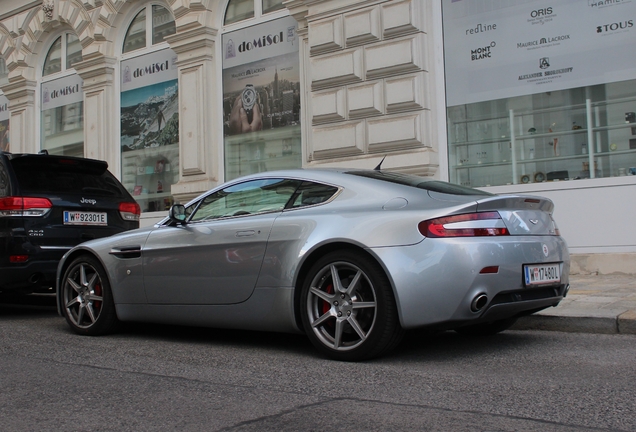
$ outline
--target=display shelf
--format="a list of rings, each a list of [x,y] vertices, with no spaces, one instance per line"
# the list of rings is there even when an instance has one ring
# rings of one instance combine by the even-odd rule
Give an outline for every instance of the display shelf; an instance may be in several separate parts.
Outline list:
[[[477,115],[480,108],[492,110],[494,105],[459,109],[455,107],[449,108],[448,122],[451,180],[459,184],[478,186],[519,183],[521,178],[525,180],[537,173],[558,173],[566,179],[573,178],[598,177],[617,176],[632,172],[636,162],[636,120],[633,115],[636,110],[636,97],[629,97],[593,103],[588,97],[585,102],[533,109],[516,110],[507,108],[507,113],[502,112],[502,106],[497,106],[500,115]],[[596,170],[590,173],[588,168],[596,165]],[[547,176],[538,175],[537,180]]]

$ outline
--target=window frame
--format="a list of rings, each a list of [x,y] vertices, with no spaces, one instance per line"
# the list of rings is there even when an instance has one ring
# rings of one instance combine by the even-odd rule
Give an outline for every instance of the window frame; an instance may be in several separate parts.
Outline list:
[[[264,14],[262,12],[262,0],[254,0],[254,17],[249,18],[228,24],[225,23],[225,19],[228,7],[232,0],[228,0],[223,7],[223,13],[222,17],[221,30],[219,31],[219,35],[229,32],[252,26],[290,15],[289,11],[286,7]]]
[[[168,5],[158,1],[150,1],[143,3],[131,11],[124,23],[118,41],[117,48],[119,55],[119,62],[143,55],[162,50],[170,47],[168,43],[164,40],[155,44],[152,43],[152,12],[148,15],[148,8],[151,12],[153,6],[159,6],[167,10],[172,16],[176,25],[176,19],[172,10]],[[145,33],[146,43],[145,47],[138,48],[124,53],[124,43],[129,30],[138,14],[146,8],[146,24]]]

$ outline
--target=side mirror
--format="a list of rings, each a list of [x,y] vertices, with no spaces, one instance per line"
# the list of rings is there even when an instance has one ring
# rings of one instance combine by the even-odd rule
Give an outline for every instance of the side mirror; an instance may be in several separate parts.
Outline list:
[[[184,224],[186,218],[185,209],[184,205],[180,204],[175,204],[170,207],[169,212],[169,218],[170,220],[180,224]]]

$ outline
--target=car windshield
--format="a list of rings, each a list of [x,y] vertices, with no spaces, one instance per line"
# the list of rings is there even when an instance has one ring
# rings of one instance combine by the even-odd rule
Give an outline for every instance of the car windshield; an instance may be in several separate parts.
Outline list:
[[[350,171],[345,174],[354,175],[392,183],[394,183],[440,193],[455,195],[465,195],[472,196],[476,195],[489,196],[494,195],[484,191],[436,180],[428,179],[413,175],[392,172],[378,171]]]

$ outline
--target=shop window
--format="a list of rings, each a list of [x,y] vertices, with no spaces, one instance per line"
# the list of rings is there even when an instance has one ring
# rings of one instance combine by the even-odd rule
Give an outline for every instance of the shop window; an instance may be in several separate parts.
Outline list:
[[[636,63],[626,53],[633,49],[633,25],[624,17],[636,14],[636,2],[573,2],[528,12],[527,2],[516,0],[504,9],[497,0],[484,0],[478,3],[443,0],[444,42],[450,180],[455,183],[476,187],[579,180],[632,175],[636,175]],[[558,24],[559,34],[547,36],[542,25],[553,26]],[[598,25],[601,12],[609,24]]]
[[[83,118],[83,93],[82,89],[83,81],[73,69],[73,64],[82,61],[82,48],[78,37],[73,33],[65,32],[52,43],[46,55],[42,69],[41,96],[41,147],[51,154],[83,157],[84,153]]]
[[[175,32],[174,18],[169,10],[159,5],[149,5],[137,13],[129,25],[122,46],[123,58],[121,62],[121,134],[122,182],[140,205],[144,212],[164,211],[170,207],[174,200],[170,187],[179,180],[179,121],[178,98],[178,70],[176,64],[176,55],[163,39]],[[145,19],[150,13],[151,19]]]
[[[475,187],[546,182],[632,175],[636,175],[636,117],[634,106],[636,99],[636,80],[605,84],[456,106],[448,108],[450,170],[452,182]]]
[[[298,43],[296,33],[297,23],[293,17],[276,14],[267,21],[265,13],[284,8],[281,1],[241,1],[231,0],[226,11],[226,23],[239,21],[239,7],[243,7],[241,20],[245,19],[248,9],[258,22],[247,27],[229,26],[222,35],[223,59],[223,98],[225,173],[226,180],[249,174],[277,169],[296,168],[302,166],[300,112],[300,81]]]

